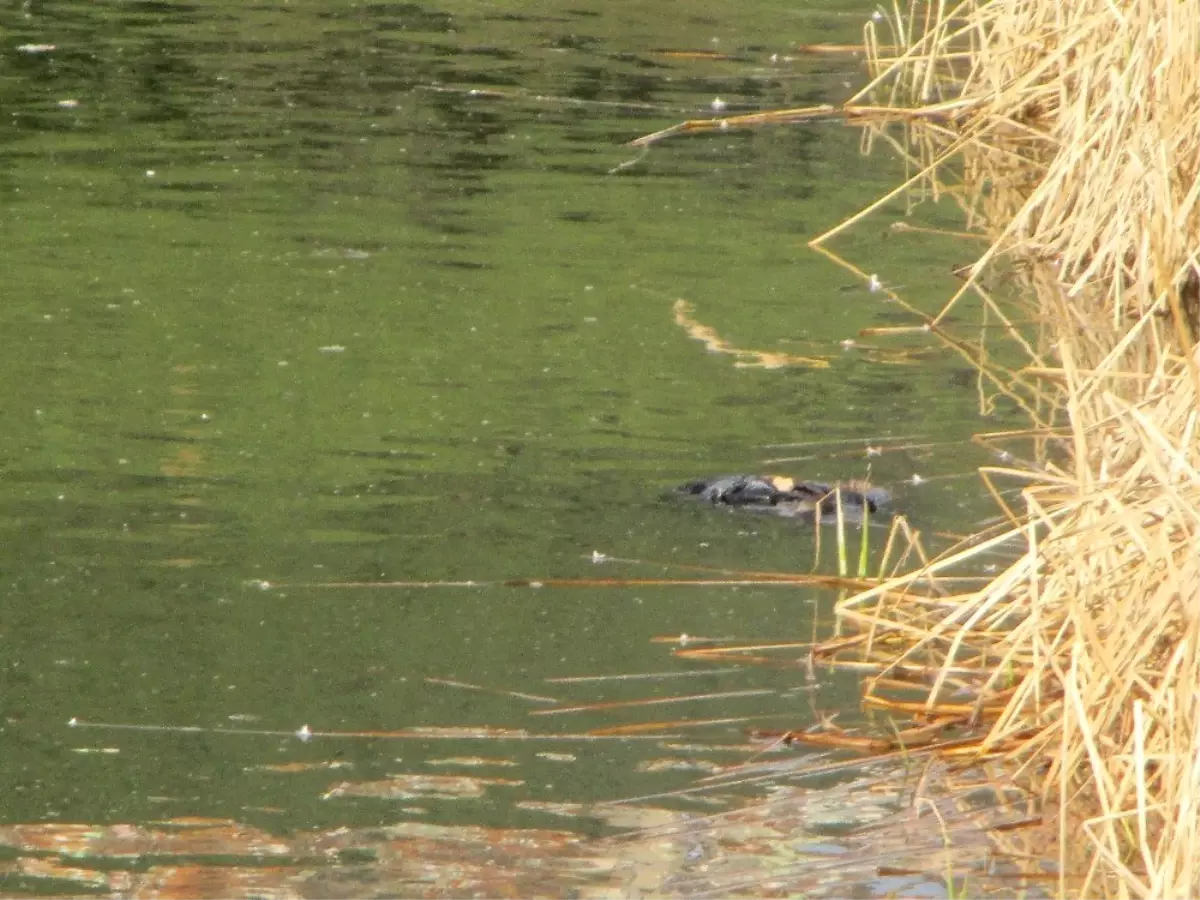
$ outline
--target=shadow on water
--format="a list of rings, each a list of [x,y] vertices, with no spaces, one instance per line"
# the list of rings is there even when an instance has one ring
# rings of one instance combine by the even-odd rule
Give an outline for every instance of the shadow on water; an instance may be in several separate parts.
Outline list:
[[[630,881],[628,852],[580,840],[724,806],[759,789],[615,808],[593,804],[687,787],[698,774],[745,759],[747,726],[802,727],[819,710],[854,709],[856,682],[840,673],[810,684],[799,667],[710,667],[671,656],[671,637],[802,641],[830,627],[831,595],[795,586],[684,587],[645,583],[687,565],[790,572],[814,566],[813,536],[793,522],[740,517],[662,499],[676,483],[723,472],[781,469],[824,481],[866,475],[896,486],[897,507],[932,530],[962,528],[988,513],[965,441],[979,425],[973,388],[938,354],[905,366],[840,342],[892,320],[885,303],[803,248],[805,240],[875,197],[897,172],[857,153],[857,135],[830,125],[680,139],[639,158],[624,142],[689,116],[834,101],[862,76],[853,54],[803,53],[797,45],[858,41],[862,11],[845,2],[810,11],[769,1],[731,15],[727,4],[671,3],[622,8],[547,0],[505,14],[479,4],[321,4],[27,3],[4,14],[0,191],[5,203],[3,578],[1,887],[13,893],[185,894],[468,893],[473,862],[492,867],[481,892],[561,893],[575,876],[608,892],[661,890],[682,857],[665,851]],[[930,309],[951,290],[954,251],[865,228],[845,249],[892,282],[923,285]],[[679,298],[733,346],[830,359],[828,368],[743,369],[689,337],[672,319]],[[536,696],[571,706],[655,699],[665,702],[539,717]],[[507,579],[625,578],[626,586],[514,587]],[[551,679],[641,674],[655,678],[561,683]],[[369,587],[364,583],[445,581],[467,586]],[[594,564],[594,553],[643,562]],[[647,726],[599,740],[597,730]]]

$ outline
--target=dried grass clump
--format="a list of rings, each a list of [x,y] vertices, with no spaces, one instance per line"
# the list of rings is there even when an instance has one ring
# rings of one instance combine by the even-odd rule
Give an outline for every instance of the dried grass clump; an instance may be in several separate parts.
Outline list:
[[[935,672],[923,706],[931,717],[952,716],[968,705],[976,721],[990,725],[979,751],[1006,754],[1058,810],[1061,894],[1161,897],[1200,897],[1200,314],[1200,4],[1192,0],[968,0],[952,10],[941,4],[916,4],[866,31],[877,78],[845,111],[905,154],[914,172],[903,188],[953,196],[992,240],[959,293],[924,323],[978,365],[985,394],[1005,393],[1030,413],[1028,464],[984,470],[989,485],[1021,479],[1020,504],[1002,501],[1007,524],[975,545],[843,603],[843,619],[868,637],[866,653],[884,672],[868,690],[868,702],[885,703],[886,681],[915,667]],[[1022,554],[980,590],[957,592],[937,583],[941,575],[980,563],[980,551],[1019,541]],[[990,343],[947,335],[945,317],[970,292],[981,302]],[[1001,301],[984,287],[998,268],[1018,280],[1020,297]]]

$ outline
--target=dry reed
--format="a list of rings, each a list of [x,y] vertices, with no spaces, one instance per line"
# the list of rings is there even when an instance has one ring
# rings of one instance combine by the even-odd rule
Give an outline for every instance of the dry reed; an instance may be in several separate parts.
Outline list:
[[[943,3],[913,4],[866,28],[874,81],[844,108],[848,119],[868,125],[870,140],[887,140],[908,159],[912,174],[901,190],[954,197],[992,242],[944,310],[923,322],[979,367],[982,398],[1004,393],[1030,414],[1028,464],[985,469],[987,483],[1020,479],[1022,503],[1004,505],[1006,525],[978,543],[841,603],[842,622],[866,637],[864,654],[882,673],[867,689],[867,701],[887,705],[890,673],[917,666],[931,674],[922,709],[931,718],[968,703],[986,732],[977,749],[1011,759],[1018,778],[1040,787],[1059,835],[1060,895],[1200,897],[1200,333],[1200,4],[1194,0],[968,0],[953,8]],[[1019,541],[1022,555],[979,590],[939,589],[938,575],[972,567],[981,549]],[[943,332],[945,317],[970,294],[983,311],[991,346]],[[1020,297],[1000,299],[986,286],[998,270],[1020,285]],[[1038,323],[1036,336],[1015,325],[1021,318]]]

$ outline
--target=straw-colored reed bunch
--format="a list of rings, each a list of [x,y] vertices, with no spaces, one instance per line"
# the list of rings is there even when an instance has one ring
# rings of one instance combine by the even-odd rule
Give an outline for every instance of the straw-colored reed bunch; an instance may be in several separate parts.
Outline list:
[[[975,722],[990,725],[978,750],[1005,754],[1017,764],[1017,775],[1040,787],[1059,834],[1060,894],[1200,897],[1200,12],[1198,0],[968,0],[953,8],[941,3],[915,4],[867,27],[867,43],[877,78],[844,111],[906,154],[914,173],[905,187],[953,195],[992,241],[955,298],[925,324],[939,332],[947,313],[972,291],[1005,349],[954,339],[954,347],[977,362],[985,390],[1009,395],[1031,414],[1029,462],[984,470],[989,485],[1020,480],[1020,501],[1002,500],[1006,524],[971,547],[843,602],[843,621],[866,636],[866,654],[884,673],[868,690],[868,701],[884,702],[885,680],[920,669],[932,675],[923,710],[934,718],[969,711]],[[981,550],[1015,546],[1020,556],[978,591],[941,590],[937,574],[979,564]],[[1016,276],[1019,296],[999,299],[986,288],[996,270]]]

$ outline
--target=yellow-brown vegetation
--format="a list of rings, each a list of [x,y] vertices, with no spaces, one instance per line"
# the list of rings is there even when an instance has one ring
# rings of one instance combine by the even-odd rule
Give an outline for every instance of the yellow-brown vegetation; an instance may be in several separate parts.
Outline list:
[[[1200,897],[1200,132],[1200,4],[1194,0],[968,0],[958,6],[919,2],[868,25],[866,38],[874,79],[843,111],[866,126],[871,140],[889,141],[911,164],[911,177],[896,193],[954,197],[991,244],[968,271],[961,291],[922,323],[937,334],[955,307],[983,310],[979,340],[950,339],[979,368],[982,399],[1005,394],[1029,413],[1029,431],[980,439],[1025,460],[983,470],[1002,507],[1005,523],[973,544],[842,602],[839,613],[880,673],[867,698],[881,699],[894,672],[909,665],[935,672],[922,705],[931,718],[966,703],[988,733],[976,749],[1008,757],[1017,777],[1042,790],[1047,816],[1057,830],[1062,896]],[[983,549],[1015,546],[1018,556],[981,587],[967,591],[940,576],[980,566]],[[1019,500],[1001,497],[1014,478],[1020,483]],[[987,286],[1006,283],[1002,299]]]

